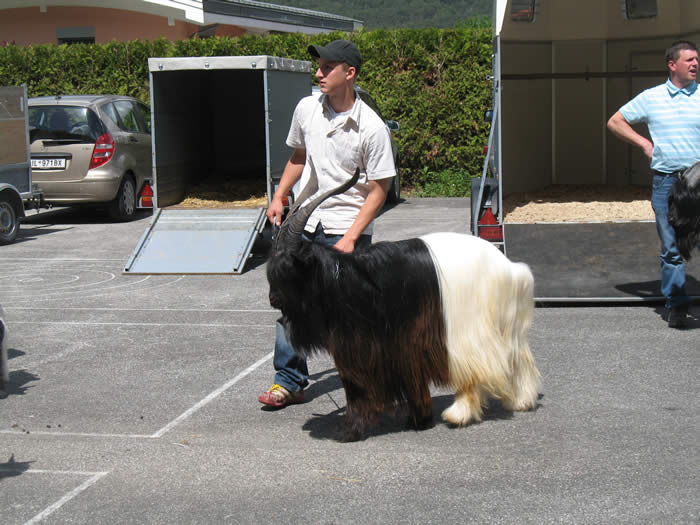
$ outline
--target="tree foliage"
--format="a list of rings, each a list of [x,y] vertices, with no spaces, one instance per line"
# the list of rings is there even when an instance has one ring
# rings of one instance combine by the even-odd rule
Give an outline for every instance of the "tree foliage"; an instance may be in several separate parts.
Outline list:
[[[27,84],[29,96],[99,93],[130,95],[149,102],[149,78],[147,61],[148,57],[269,55],[309,60],[308,44],[324,44],[336,38],[352,39],[363,53],[364,64],[357,82],[374,96],[386,118],[400,121],[401,129],[394,135],[399,145],[404,185],[425,188],[432,184],[437,188],[449,186],[459,192],[467,185],[464,181],[481,173],[484,146],[488,138],[489,126],[482,118],[491,103],[491,38],[490,28],[359,30],[351,34],[337,33],[311,36],[296,34],[262,36],[246,35],[236,38],[220,37],[172,42],[164,39],[98,44],[0,46],[0,86]],[[453,184],[445,184],[445,176],[460,179]]]
[[[394,28],[449,28],[461,25],[475,19],[489,26],[493,0],[403,0],[399,2],[395,0],[275,0],[276,4],[336,14],[362,21],[365,29]]]

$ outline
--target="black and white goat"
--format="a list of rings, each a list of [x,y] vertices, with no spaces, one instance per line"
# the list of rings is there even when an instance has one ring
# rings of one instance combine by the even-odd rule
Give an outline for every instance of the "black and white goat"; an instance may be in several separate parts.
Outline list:
[[[407,403],[410,426],[419,430],[433,426],[430,384],[450,386],[456,390],[454,403],[441,414],[444,420],[457,426],[480,420],[489,397],[500,399],[507,410],[532,410],[536,405],[540,377],[526,338],[533,314],[533,276],[526,264],[510,262],[494,245],[477,237],[454,233],[438,233],[396,242],[378,242],[348,255],[319,244],[302,242],[301,233],[313,209],[329,196],[343,192],[357,181],[359,169],[348,183],[313,200],[305,207],[292,209],[276,237],[267,269],[270,304],[282,311],[289,340],[297,352],[306,355],[325,350],[333,358],[346,394],[347,405],[344,441],[361,439],[378,414],[399,402]],[[296,201],[300,204],[317,189],[311,188]]]
[[[688,261],[691,257],[691,251],[697,246],[700,239],[700,162],[697,162],[687,170],[673,186],[669,195],[669,222],[676,232],[676,244],[681,255]]]

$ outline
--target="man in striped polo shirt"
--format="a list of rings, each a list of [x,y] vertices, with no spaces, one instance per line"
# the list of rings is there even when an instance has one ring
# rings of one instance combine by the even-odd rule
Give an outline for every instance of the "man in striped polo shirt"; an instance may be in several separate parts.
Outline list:
[[[698,64],[698,51],[696,45],[689,41],[676,41],[666,52],[665,58],[669,74],[666,83],[644,91],[623,106],[610,119],[607,124],[608,129],[619,138],[640,148],[650,161],[653,178],[652,195],[652,206],[655,213],[657,230],[661,241],[661,291],[666,299],[667,319],[669,327],[681,328],[686,325],[689,299],[685,291],[685,264],[676,246],[675,233],[668,220],[668,199],[671,188],[685,170],[700,159],[700,95],[696,79]],[[631,125],[646,122],[652,141],[634,131]]]

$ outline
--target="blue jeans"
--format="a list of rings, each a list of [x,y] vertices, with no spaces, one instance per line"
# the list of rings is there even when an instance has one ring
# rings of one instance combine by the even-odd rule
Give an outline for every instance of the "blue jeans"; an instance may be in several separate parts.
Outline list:
[[[276,323],[276,337],[274,351],[273,365],[276,371],[274,382],[293,392],[303,390],[308,384],[308,370],[306,358],[296,353],[287,339],[281,317]],[[302,237],[306,242],[315,242],[332,247],[341,239],[343,235],[326,235],[320,223],[313,234],[305,232]],[[355,245],[356,249],[371,244],[371,235],[361,235]]]
[[[670,175],[653,175],[653,181],[651,202],[655,214],[657,231],[661,242],[660,264],[661,268],[661,293],[666,299],[666,308],[685,305],[690,302],[685,290],[685,284],[686,278],[684,261],[677,248],[676,243],[675,232],[668,220],[668,202],[670,190],[678,178]]]

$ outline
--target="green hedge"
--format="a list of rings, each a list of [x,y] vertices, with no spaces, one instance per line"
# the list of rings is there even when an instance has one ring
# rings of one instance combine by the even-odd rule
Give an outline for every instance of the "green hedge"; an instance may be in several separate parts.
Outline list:
[[[357,83],[372,93],[386,117],[400,121],[401,130],[395,134],[400,149],[403,185],[425,195],[441,195],[448,186],[453,195],[467,194],[469,190],[468,178],[481,174],[484,146],[488,138],[489,126],[483,120],[484,111],[489,107],[492,87],[487,77],[491,74],[491,32],[484,28],[458,28],[454,29],[412,29],[360,31],[349,34],[337,33],[312,36],[293,34],[262,36],[248,35],[236,38],[221,37],[172,42],[165,39],[97,44],[8,46],[0,48],[0,86],[27,84],[29,96],[88,93],[110,93],[131,95],[148,102],[149,95],[147,57],[251,55],[270,55],[309,60],[307,48],[310,43],[323,44],[335,38],[350,38],[362,50],[364,65]]]

